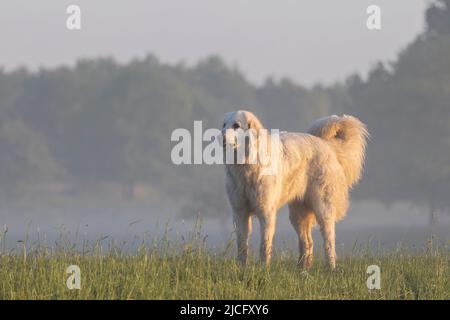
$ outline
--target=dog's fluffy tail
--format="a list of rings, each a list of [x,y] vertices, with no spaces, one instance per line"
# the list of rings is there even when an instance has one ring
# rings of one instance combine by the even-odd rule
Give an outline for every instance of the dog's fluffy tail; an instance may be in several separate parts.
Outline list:
[[[364,163],[365,155],[366,142],[369,135],[365,124],[355,117],[347,115],[339,116],[334,115],[316,120],[308,132],[315,136],[322,138],[330,143],[337,154],[338,160],[343,168],[345,173],[348,186],[351,187],[360,179]]]

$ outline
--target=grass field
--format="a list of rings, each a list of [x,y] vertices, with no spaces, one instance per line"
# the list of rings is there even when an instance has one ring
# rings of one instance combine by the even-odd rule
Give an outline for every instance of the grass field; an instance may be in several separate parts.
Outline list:
[[[61,241],[51,247],[34,243],[31,247],[24,242],[18,244],[18,249],[0,255],[0,299],[450,299],[450,255],[448,247],[433,248],[429,245],[419,253],[411,254],[405,248],[383,253],[360,252],[338,258],[338,268],[332,272],[328,271],[317,249],[315,266],[307,272],[302,272],[296,266],[296,254],[292,252],[277,252],[269,269],[262,268],[253,258],[247,267],[238,266],[233,258],[232,242],[226,249],[213,251],[207,249],[203,241],[192,239],[175,243],[163,239],[149,243],[143,242],[140,248],[131,254],[119,249],[112,243],[103,248],[100,240],[92,243],[84,242],[80,248]],[[67,277],[66,270],[69,265],[79,265],[81,272],[81,290],[69,290],[66,285]],[[368,290],[366,283],[369,276],[366,272],[368,265],[379,265],[381,272],[381,290]]]

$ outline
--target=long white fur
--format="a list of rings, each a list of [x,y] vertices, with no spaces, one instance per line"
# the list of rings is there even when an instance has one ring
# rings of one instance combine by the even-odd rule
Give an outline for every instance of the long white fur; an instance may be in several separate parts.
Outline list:
[[[237,236],[238,258],[240,262],[245,263],[248,255],[248,239],[251,232],[251,219],[253,215],[259,219],[261,228],[261,242],[260,251],[261,259],[267,266],[270,262],[277,211],[288,203],[290,220],[299,237],[299,266],[308,268],[312,265],[313,251],[312,229],[315,224],[319,224],[324,241],[325,253],[330,267],[335,268],[336,259],[335,246],[335,223],[344,217],[348,208],[348,190],[360,179],[364,162],[366,142],[368,135],[365,125],[355,117],[345,115],[327,117],[318,120],[314,123],[308,133],[297,133],[281,132],[279,149],[271,151],[278,153],[275,158],[277,171],[274,175],[263,175],[263,164],[225,164],[227,194],[232,209]],[[254,130],[264,129],[257,117],[249,111],[240,110],[226,114],[223,127],[224,143],[228,143],[226,134],[237,125],[243,130],[254,129]]]

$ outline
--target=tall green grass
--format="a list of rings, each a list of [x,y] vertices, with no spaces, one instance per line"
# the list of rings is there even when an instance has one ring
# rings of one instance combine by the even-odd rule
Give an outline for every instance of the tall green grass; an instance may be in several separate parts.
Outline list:
[[[2,236],[3,249],[0,258],[0,299],[450,299],[450,255],[448,247],[435,248],[429,244],[419,253],[411,253],[405,248],[383,253],[372,253],[368,250],[339,257],[337,269],[332,272],[328,270],[319,251],[313,268],[307,272],[303,272],[296,267],[296,252],[276,252],[270,268],[263,268],[253,256],[248,265],[243,267],[235,262],[231,242],[226,248],[213,250],[207,248],[204,240],[195,231],[190,238],[174,242],[165,237],[148,242],[143,240],[138,249],[132,253],[126,252],[112,241],[104,246],[105,238],[90,242],[84,241],[77,246],[63,237],[50,247],[42,240],[29,245],[26,238],[15,250],[7,252],[4,245],[6,235]],[[81,270],[81,290],[69,290],[66,285],[66,267],[77,264]],[[381,268],[381,290],[369,290],[365,284],[369,276],[366,272],[368,266],[374,264]]]

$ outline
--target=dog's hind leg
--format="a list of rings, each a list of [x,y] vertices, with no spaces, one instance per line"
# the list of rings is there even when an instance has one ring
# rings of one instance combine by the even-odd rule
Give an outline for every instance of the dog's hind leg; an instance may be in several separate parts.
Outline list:
[[[275,231],[276,219],[276,211],[272,214],[258,215],[260,223],[261,234],[260,255],[261,262],[267,266],[270,264],[271,257],[272,253],[272,244]]]
[[[238,261],[242,264],[246,264],[248,256],[248,242],[252,227],[251,215],[247,213],[242,211],[242,212],[235,213],[234,218],[235,229],[237,237],[237,255]]]
[[[298,265],[302,268],[310,268],[313,263],[313,248],[312,229],[316,221],[313,211],[302,204],[303,203],[295,202],[290,204],[289,205],[289,215],[290,221],[297,233],[299,242],[299,256]]]
[[[335,269],[336,262],[335,241],[335,220],[333,215],[323,211],[318,214],[316,218],[319,224],[322,235],[324,242],[324,249],[328,264],[331,269]]]

